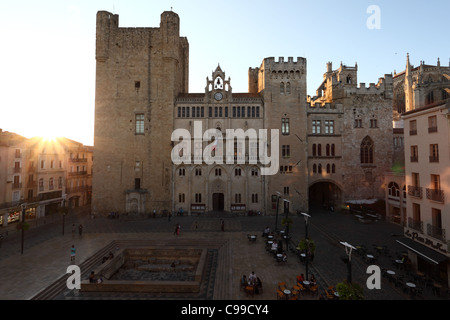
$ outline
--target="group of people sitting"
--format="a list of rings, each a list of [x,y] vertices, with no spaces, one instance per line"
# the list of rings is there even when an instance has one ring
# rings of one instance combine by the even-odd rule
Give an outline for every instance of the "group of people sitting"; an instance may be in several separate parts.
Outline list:
[[[309,281],[309,285],[316,285],[317,283],[317,281],[314,275],[315,274],[311,274],[310,278],[309,280],[305,279],[303,272],[302,274],[298,275],[296,278],[297,283],[303,284],[305,280]]]
[[[247,279],[246,275],[242,276],[240,285],[241,289],[245,290],[247,294],[249,294],[253,295],[254,293],[258,294],[262,293],[262,283],[259,277],[258,278],[253,270]]]

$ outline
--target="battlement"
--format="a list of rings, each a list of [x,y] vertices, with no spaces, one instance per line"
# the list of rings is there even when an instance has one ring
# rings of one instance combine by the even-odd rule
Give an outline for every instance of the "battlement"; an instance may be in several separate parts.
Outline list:
[[[269,57],[264,59],[264,64],[267,66],[265,67],[269,66],[273,69],[275,68],[279,69],[286,68],[294,68],[305,67],[306,65],[306,58],[299,57],[298,56],[296,61],[295,59],[295,62],[293,57],[288,57],[286,62],[285,57],[279,57],[277,62],[274,57]]]
[[[349,87],[345,89],[347,95],[360,94],[382,94],[386,93],[388,94],[392,94],[393,86],[393,78],[391,74],[386,74],[384,78],[380,78],[377,84],[371,82],[367,88],[366,83],[360,83],[358,87]]]

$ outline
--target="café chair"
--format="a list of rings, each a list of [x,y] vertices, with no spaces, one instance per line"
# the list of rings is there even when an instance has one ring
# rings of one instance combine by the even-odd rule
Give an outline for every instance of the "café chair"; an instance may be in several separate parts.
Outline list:
[[[281,300],[285,299],[285,293],[284,295],[283,291],[279,290],[277,290],[277,300]]]

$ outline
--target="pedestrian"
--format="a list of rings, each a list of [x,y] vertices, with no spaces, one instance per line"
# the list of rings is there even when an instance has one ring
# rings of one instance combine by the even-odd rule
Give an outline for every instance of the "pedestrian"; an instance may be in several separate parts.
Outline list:
[[[81,223],[79,226],[79,235],[82,236],[83,227]]]
[[[154,208],[153,213],[153,218],[156,218],[156,211]]]
[[[224,221],[222,218],[221,223],[221,231],[224,232]]]
[[[70,250],[71,262],[75,262],[75,258],[76,250],[74,246],[73,244]]]
[[[180,231],[180,226],[177,222],[176,227],[174,233],[174,234],[179,235]]]
[[[169,211],[168,220],[170,223],[172,216],[172,211]]]
[[[95,283],[95,272],[93,271],[91,271],[91,273],[89,277],[89,282],[91,283]]]

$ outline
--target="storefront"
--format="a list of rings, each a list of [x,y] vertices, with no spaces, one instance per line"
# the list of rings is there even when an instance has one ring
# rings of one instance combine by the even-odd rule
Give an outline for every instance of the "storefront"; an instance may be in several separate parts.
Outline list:
[[[405,234],[406,237],[396,240],[400,244],[408,250],[408,256],[412,263],[414,271],[424,273],[430,278],[438,282],[444,282],[450,285],[450,268],[448,248],[438,241],[419,235],[413,233],[408,230]]]

